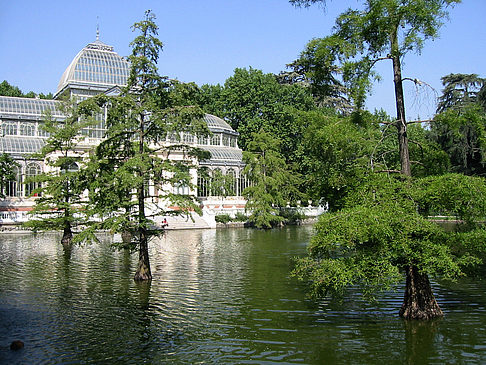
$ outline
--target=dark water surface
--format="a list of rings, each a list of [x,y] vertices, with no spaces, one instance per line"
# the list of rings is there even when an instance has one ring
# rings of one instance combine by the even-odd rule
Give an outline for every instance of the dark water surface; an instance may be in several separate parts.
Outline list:
[[[73,248],[71,253],[64,252],[56,235],[0,235],[0,364],[7,364],[259,364],[468,364],[486,363],[486,286],[484,281],[462,281],[454,285],[434,284],[434,290],[446,315],[442,320],[424,323],[403,321],[396,316],[402,299],[402,288],[387,294],[375,306],[363,302],[355,289],[343,303],[324,301],[317,303],[306,298],[304,286],[289,276],[293,257],[303,255],[311,233],[311,227],[292,227],[279,230],[261,231],[247,229],[172,231],[151,243],[151,261],[154,278],[151,284],[136,284],[133,280],[137,256],[110,249],[110,237],[105,236],[105,243]],[[17,339],[25,341],[25,349],[10,352],[9,343]]]

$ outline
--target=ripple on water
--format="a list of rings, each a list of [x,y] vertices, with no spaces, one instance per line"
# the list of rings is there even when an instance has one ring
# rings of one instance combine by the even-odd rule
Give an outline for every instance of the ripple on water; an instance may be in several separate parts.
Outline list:
[[[459,363],[486,363],[485,346],[486,341],[485,288],[484,282],[462,281],[458,284],[434,283],[434,291],[447,316],[442,320],[424,324],[410,323],[399,319],[397,315],[403,296],[403,286],[380,296],[376,305],[365,302],[357,288],[352,288],[345,302],[326,300],[315,302],[306,298],[304,286],[289,276],[293,256],[303,254],[310,231],[298,228],[271,231],[235,230],[213,230],[182,232],[172,232],[151,243],[151,259],[154,278],[151,284],[137,284],[132,281],[138,255],[114,251],[109,247],[109,237],[104,237],[104,244],[75,247],[67,254],[57,242],[55,235],[0,237],[0,325],[0,363],[202,363],[235,363],[264,364],[287,363],[311,364],[332,363],[443,363],[448,361]],[[4,350],[12,338],[24,339],[26,350],[15,355]]]

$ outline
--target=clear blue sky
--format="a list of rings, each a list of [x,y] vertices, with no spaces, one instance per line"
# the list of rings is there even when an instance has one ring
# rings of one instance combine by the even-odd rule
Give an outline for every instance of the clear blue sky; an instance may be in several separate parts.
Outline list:
[[[237,67],[251,67],[276,74],[296,58],[311,38],[327,36],[330,32],[336,16],[350,6],[355,7],[361,2],[357,0],[329,1],[326,11],[317,5],[306,9],[294,8],[287,0],[139,0],[92,0],[76,1],[0,0],[0,81],[5,80],[26,92],[55,92],[61,75],[74,57],[86,44],[95,40],[98,21],[102,41],[113,46],[120,55],[125,56],[131,52],[128,45],[134,36],[129,26],[142,19],[146,9],[151,9],[156,14],[159,27],[159,37],[165,44],[159,63],[159,73],[186,82],[195,81],[198,85],[224,83]],[[450,12],[450,20],[446,20],[439,39],[427,42],[421,55],[409,54],[404,61],[404,77],[418,78],[433,86],[439,94],[442,88],[440,77],[450,73],[476,73],[486,78],[486,0],[464,0]],[[375,86],[367,104],[369,109],[384,108],[391,116],[395,114],[390,64],[382,63],[378,69],[384,80]],[[405,91],[408,119],[427,118],[434,113],[436,94],[424,89],[416,91],[412,84]]]

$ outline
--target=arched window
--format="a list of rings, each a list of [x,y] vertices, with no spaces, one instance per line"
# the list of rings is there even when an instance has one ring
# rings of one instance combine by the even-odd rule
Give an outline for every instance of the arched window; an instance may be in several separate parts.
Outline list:
[[[210,143],[210,145],[216,145],[216,146],[220,145],[220,138],[221,138],[219,133],[215,133],[211,138]]]
[[[225,195],[224,190],[225,192],[225,178],[220,168],[217,168],[212,171],[211,177],[210,192],[211,196],[223,196]]]
[[[5,136],[9,135],[13,136],[17,135],[17,122],[3,122],[2,125],[2,134]]]
[[[38,180],[37,182],[35,177],[40,174],[41,174],[41,168],[39,164],[37,163],[29,163],[26,168],[26,172],[25,174],[26,178],[25,189],[25,196],[28,197],[33,195],[37,197],[37,193],[34,193],[34,190],[41,187],[41,184]]]

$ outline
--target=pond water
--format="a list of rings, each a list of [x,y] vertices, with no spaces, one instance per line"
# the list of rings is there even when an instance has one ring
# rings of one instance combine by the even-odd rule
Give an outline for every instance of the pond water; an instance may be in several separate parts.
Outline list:
[[[111,250],[109,236],[103,237],[103,243],[76,247],[64,253],[58,235],[0,235],[0,364],[193,364],[197,363],[216,364],[401,364],[486,363],[486,284],[482,281],[465,281],[452,285],[434,283],[434,290],[445,315],[443,319],[431,322],[402,321],[397,314],[402,298],[402,287],[385,295],[374,305],[363,302],[357,289],[351,290],[345,301],[313,301],[306,298],[305,287],[290,275],[294,257],[304,255],[312,227],[290,227],[271,231],[245,229],[170,231],[166,235],[151,242],[151,261],[154,278],[151,284],[136,284],[133,280],[137,255]],[[25,343],[25,349],[11,352],[8,345],[17,338]]]

